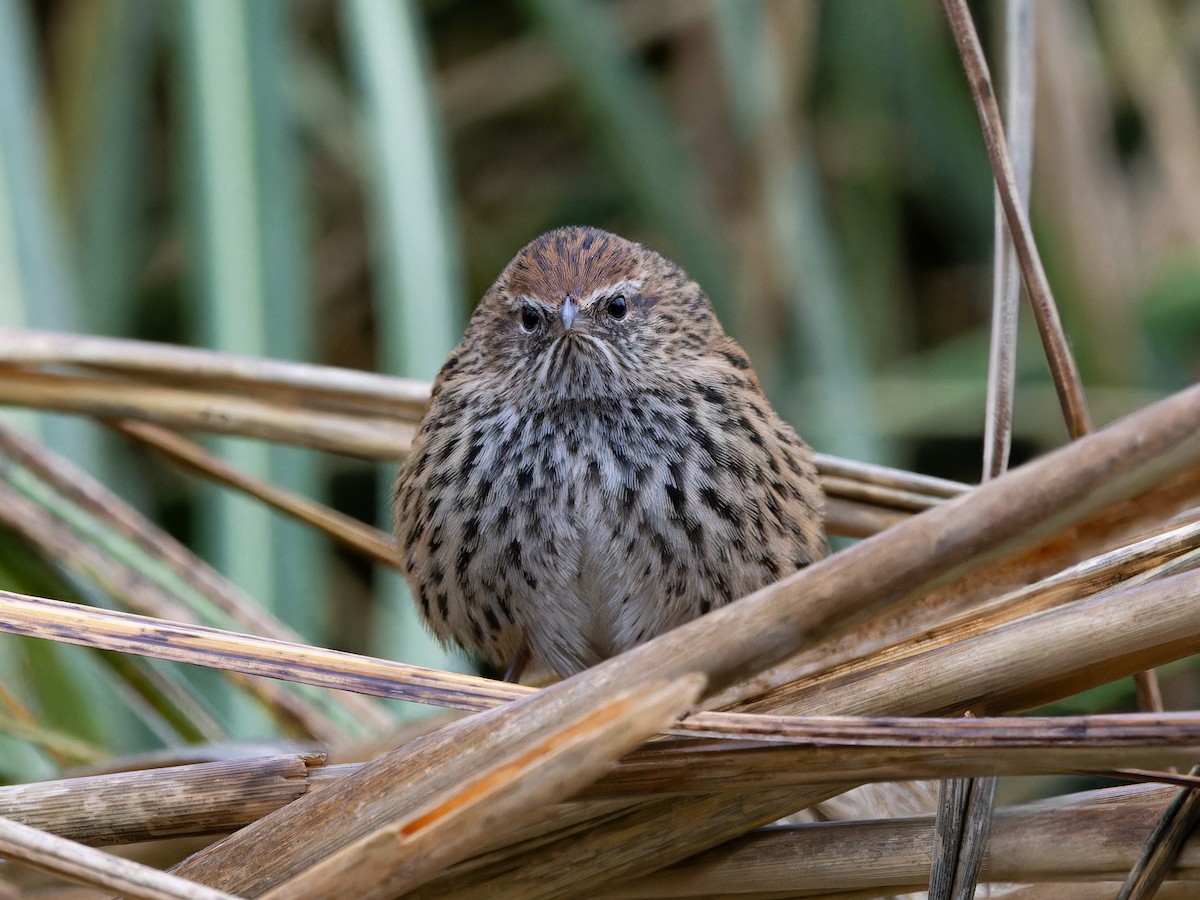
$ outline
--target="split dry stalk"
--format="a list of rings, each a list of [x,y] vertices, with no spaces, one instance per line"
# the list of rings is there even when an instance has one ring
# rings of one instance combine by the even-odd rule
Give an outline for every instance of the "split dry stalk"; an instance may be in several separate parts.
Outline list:
[[[313,900],[347,894],[366,900],[385,900],[428,882],[446,866],[483,848],[500,832],[537,818],[542,807],[565,799],[596,780],[616,759],[678,718],[694,704],[705,684],[702,675],[688,675],[669,683],[621,693],[607,701],[516,747],[507,757],[475,772],[447,795],[438,796],[399,821],[390,823],[337,852],[264,895],[264,900]]]
[[[1003,206],[996,187],[994,203],[993,293],[983,452],[983,478],[995,477],[1008,469],[1015,399],[1016,362],[1021,275],[1011,236],[1005,223]],[[1005,87],[1005,130],[1012,147],[1013,168],[1023,206],[1029,207],[1033,161],[1036,51],[1036,33],[1032,0],[1008,0],[1004,5]]]

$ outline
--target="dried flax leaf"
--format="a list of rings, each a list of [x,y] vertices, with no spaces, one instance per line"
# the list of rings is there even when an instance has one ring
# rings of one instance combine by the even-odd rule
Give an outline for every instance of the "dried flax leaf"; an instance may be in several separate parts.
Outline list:
[[[651,748],[620,763],[612,773],[583,793],[588,798],[636,800],[676,794],[749,791],[771,787],[782,789],[845,783],[848,787],[870,782],[889,782],[946,778],[1057,774],[1062,772],[1107,774],[1143,772],[1146,778],[1157,778],[1153,771],[1195,759],[1194,742],[1183,746],[1109,747],[1005,747],[936,749],[909,747],[724,747],[714,746]],[[1148,760],[1148,765],[1128,765],[1122,760]]]
[[[1190,760],[1193,746],[1200,737],[1200,720],[1193,714],[1003,719],[948,720],[927,718],[715,715],[702,713],[681,724],[721,717],[746,723],[745,736],[739,741],[733,728],[723,730],[724,740],[653,742],[627,757],[583,795],[590,797],[631,797],[680,792],[703,792],[819,784],[838,780],[883,781],[948,777],[953,775],[1032,774],[1071,771],[1105,771],[1130,768],[1117,760],[1141,757],[1156,760],[1149,768],[1166,767],[1181,759]]]
[[[996,776],[941,780],[934,831],[933,858],[931,863],[928,895],[930,900],[971,900],[975,895],[980,869],[992,822]]]
[[[641,831],[631,827],[624,834],[625,840],[629,842],[629,845],[636,845],[638,840],[642,839],[644,835],[652,834],[655,827],[668,827],[668,823],[673,815],[676,815],[676,811],[667,810],[658,821],[648,815],[646,827]],[[564,852],[564,856],[554,860],[554,863],[547,865],[547,869],[551,869],[553,865],[566,865],[569,869],[571,857]],[[907,683],[901,685],[896,694],[904,695],[905,690],[912,690],[912,683]],[[480,883],[476,882],[463,881],[462,884],[464,892],[469,893],[469,889],[466,884],[473,884],[476,888],[480,887]],[[608,839],[608,845],[618,845],[619,841],[615,837]],[[995,665],[1002,665],[1000,656],[996,657]],[[547,877],[554,877],[550,872],[546,871],[541,873]],[[581,847],[581,853],[585,853],[588,851]],[[449,882],[442,887],[449,888]],[[781,810],[774,815],[781,815]],[[1085,653],[1085,667],[1086,669],[1086,651]],[[799,710],[808,711],[800,707]],[[713,808],[706,808],[707,811]]]
[[[930,717],[785,715],[709,712],[697,712],[674,727],[676,733],[772,746],[917,748],[950,751],[956,748],[988,749],[1049,747],[1080,748],[1111,748],[1133,746],[1182,746],[1189,743],[1200,726],[1200,713],[1189,712],[1104,714],[947,719]],[[663,746],[660,741],[649,749]]]
[[[638,743],[659,732],[694,705],[705,683],[701,675],[689,675],[674,681],[616,695],[611,701],[593,708],[521,746],[463,783],[454,786],[405,818],[359,840],[264,895],[267,900],[312,900],[346,893],[365,900],[384,900],[424,883],[446,867],[494,841],[498,832],[509,830],[538,815],[540,808],[571,796],[600,776],[610,764]],[[363,782],[364,791],[404,791],[404,785],[376,782]]]
[[[1104,468],[1108,468],[1108,463],[1105,463],[1100,470],[1093,469],[1091,474],[1092,484],[1099,484],[1108,485],[1115,488],[1117,493],[1125,496],[1129,496],[1129,494],[1136,493],[1127,482],[1122,483],[1120,478],[1115,479],[1107,478],[1099,474]],[[1157,430],[1156,426],[1151,425],[1148,429],[1147,433],[1150,438],[1150,443],[1141,445],[1141,449],[1145,450],[1145,454],[1141,456],[1140,460],[1133,460],[1134,463],[1145,463],[1148,458],[1153,457],[1162,446],[1163,433]],[[954,563],[961,559],[969,559],[973,556],[977,556],[978,552],[983,549],[988,541],[988,535],[980,533],[978,528],[971,528],[971,532],[974,537],[983,543],[975,545],[972,551],[965,553],[961,552],[964,545],[958,544],[959,555],[955,557],[953,552],[943,559],[953,560]],[[1109,449],[1100,451],[1100,455],[1109,454],[1115,454],[1116,458],[1116,470],[1124,469],[1130,461],[1128,457],[1122,459],[1122,454],[1120,446],[1120,442],[1109,444]],[[945,504],[942,509],[937,509],[913,521],[928,520],[929,516],[936,517],[955,504]],[[1185,427],[1189,427],[1185,424],[1189,419],[1190,414],[1187,409],[1176,409],[1175,412],[1181,418],[1177,420]],[[1074,506],[1080,502],[1080,494],[1075,493],[1073,499],[1068,503],[1057,504],[1059,509],[1065,509],[1069,506]],[[1146,468],[1141,474],[1145,476],[1145,481],[1151,481],[1161,473],[1154,473],[1150,468]],[[1003,528],[1012,528],[1014,533],[1020,532],[1021,528],[1021,523],[1016,523],[1009,521]],[[1181,407],[1187,407],[1189,402],[1181,400],[1182,396],[1175,398],[1174,402]],[[1048,506],[1042,505],[1043,512],[1055,509],[1055,504]],[[1169,464],[1163,468],[1168,471],[1172,468],[1179,468],[1177,463],[1175,467]],[[988,516],[980,516],[980,520],[985,521],[991,521]],[[1067,520],[1080,510],[1075,509],[1070,516],[1063,517]],[[1039,516],[1035,513],[1030,521],[1037,521]],[[924,573],[924,577],[929,577],[929,571],[927,568]],[[1056,489],[1055,485],[1049,484],[1048,487]],[[872,590],[877,590],[879,584],[876,584]],[[909,571],[907,575],[911,577],[913,572]],[[892,550],[894,550],[901,545],[895,545]],[[858,559],[857,562],[862,563],[863,559]],[[872,569],[869,564],[865,569]],[[1166,443],[1171,444],[1170,437]],[[877,594],[873,600],[879,599]],[[815,572],[817,568],[809,571]],[[884,535],[885,539],[890,535]],[[911,544],[908,550],[912,550]],[[1175,462],[1178,463],[1178,456]],[[1092,462],[1099,462],[1097,459]],[[993,537],[996,532],[992,532]],[[970,566],[965,566],[965,568],[970,568]],[[1146,421],[1144,418],[1140,421]],[[1062,523],[1061,519],[1058,524]],[[910,533],[911,536],[915,533]],[[844,557],[844,554],[839,555]]]
[[[517,692],[515,691],[519,689],[514,689],[514,692]],[[479,679],[477,680],[481,680],[483,679]]]
[[[441,790],[443,779],[460,780],[482,753],[515,746],[569,710],[581,711],[618,691],[700,670],[709,675],[715,689],[747,676],[833,631],[841,621],[862,616],[916,589],[966,572],[1004,550],[1015,549],[1070,526],[1098,508],[1140,492],[1200,460],[1200,388],[1192,388],[1151,406],[1099,432],[1006,475],[752,595],[538,694],[469,718],[408,745],[423,777],[408,769],[406,807],[355,808],[354,827],[347,827],[343,799],[354,794],[355,777],[297,801],[326,816],[320,835],[287,833],[275,813],[187,861],[179,870],[205,882],[237,890],[258,891],[282,881],[324,855],[419,806]],[[522,868],[511,890],[533,890],[526,896],[548,896],[634,875],[682,858],[799,807],[820,791],[816,789],[785,797],[776,792],[647,804],[560,847],[551,846]],[[1143,660],[1184,650],[1177,641],[1124,656]]]

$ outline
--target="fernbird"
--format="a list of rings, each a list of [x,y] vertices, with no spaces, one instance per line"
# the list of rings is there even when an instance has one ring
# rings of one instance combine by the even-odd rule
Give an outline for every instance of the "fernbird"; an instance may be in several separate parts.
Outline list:
[[[706,294],[681,268],[645,246],[594,228],[572,227],[546,233],[523,248],[489,289],[433,384],[431,404],[396,481],[394,508],[403,569],[423,617],[438,638],[474,650],[515,678],[526,661],[566,677],[770,583],[824,555],[823,499],[810,449],[771,407],[743,350],[719,325]]]

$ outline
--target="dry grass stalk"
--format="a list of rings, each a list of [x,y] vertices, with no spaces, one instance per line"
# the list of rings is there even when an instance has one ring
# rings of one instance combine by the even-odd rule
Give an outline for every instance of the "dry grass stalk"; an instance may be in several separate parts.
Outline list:
[[[1008,469],[1015,398],[1018,322],[1021,288],[1019,264],[1012,237],[1006,225],[999,187],[995,188],[992,316],[985,409],[982,480],[996,477]],[[969,900],[974,897],[994,804],[996,782],[994,776],[978,781],[941,781],[936,830],[936,850],[930,878],[929,900]],[[1030,206],[1034,127],[1035,44],[1034,14],[1031,0],[1008,0],[1004,6],[1004,89],[1006,105],[1004,124],[1012,152],[1011,161],[1016,187],[1023,206]]]
[[[654,741],[629,754],[580,794],[593,807],[589,817],[608,809],[596,800],[634,800],[659,795],[824,784],[838,780],[883,781],[992,773],[1014,775],[1159,767],[1183,763],[1200,756],[1200,714],[1185,713],[1165,715],[1105,715],[1055,718],[949,720],[835,717],[725,716],[741,728],[728,727],[721,735],[752,734],[757,740]],[[0,806],[15,820],[91,846],[235,831],[307,793],[344,778],[361,768],[360,764],[322,765],[318,757],[293,754],[175,765],[152,769],[87,776],[0,788]],[[509,833],[519,820],[514,815],[499,832]]]
[[[205,626],[179,623],[0,591],[0,628],[2,632],[134,654],[347,691],[478,711],[528,694],[534,689],[515,685],[273,639],[235,633]]]
[[[822,453],[815,453],[814,458],[819,472],[825,480],[838,479],[897,490],[912,495],[920,495],[935,499],[949,500],[960,496],[970,490],[969,486],[958,482],[869,463],[848,460]]]
[[[938,504],[942,499],[926,495],[873,485],[844,478],[825,476],[822,480],[822,487],[831,495],[842,499],[863,502],[870,506],[907,512],[919,512]]]
[[[393,416],[334,412],[298,405],[294,400],[256,397],[240,393],[155,386],[132,381],[32,373],[19,370],[0,370],[0,403],[63,412],[81,413],[103,418],[136,418],[177,429],[229,435],[240,435],[381,460],[394,460],[409,446],[416,426]]]
[[[1152,834],[1139,854],[1118,894],[1118,900],[1151,900],[1173,868],[1181,864],[1180,858],[1185,844],[1200,818],[1200,795],[1195,788],[1178,791],[1156,824]],[[1200,766],[1194,766],[1189,773],[1192,778],[1200,774]]]
[[[696,858],[667,868],[600,895],[609,900],[625,900],[729,895],[741,897],[776,891],[782,896],[806,897],[839,891],[872,890],[876,896],[907,890],[923,883],[929,872],[933,839],[932,816],[878,821],[820,823],[757,831]],[[1008,883],[1083,881],[1110,881],[1131,866],[1169,791],[1152,788],[1110,803],[1104,792],[1000,810],[996,813],[982,870],[986,881]],[[1194,883],[1200,878],[1200,839],[1189,840],[1174,877]],[[742,893],[751,884],[755,891]]]
[[[996,477],[1008,468],[1015,398],[1021,275],[1011,236],[1005,223],[999,189],[995,188],[993,227],[993,289],[983,451],[982,478]],[[1032,0],[1013,0],[1004,5],[1004,126],[1011,145],[1013,169],[1022,202],[1027,208],[1030,200],[1033,160],[1036,66],[1034,10]]]
[[[1067,569],[1097,555],[1097,565],[1111,568],[1109,576],[1094,573],[1099,583],[1122,576],[1124,554],[1130,552],[1128,544],[1164,532],[1179,523],[1163,523],[1200,501],[1200,466],[1166,478],[1147,491],[1107,504],[1058,532],[1040,536],[1029,544],[975,564],[970,570],[933,587],[912,591],[879,614],[847,625],[821,646],[810,647],[715,697],[707,705],[724,706],[762,694],[760,703],[769,707],[776,691],[783,699],[799,679],[848,664],[888,646],[908,642],[919,643],[942,631],[949,640],[954,628],[983,621],[988,614],[1009,618],[1002,610],[1007,603],[1029,602],[1023,613],[1035,611],[1041,602],[1033,597],[1041,588],[1030,583],[1045,579],[1046,605],[1072,596],[1069,590],[1059,591],[1056,579],[1073,577]],[[1018,601],[1022,592],[1030,595],[1026,601]],[[1107,563],[1101,562],[1106,554],[1113,554]],[[1079,586],[1086,587],[1086,575]],[[1192,546],[1185,537],[1184,547]]]
[[[1005,218],[1022,271],[1025,284],[1070,435],[1077,438],[1090,432],[1092,427],[1078,371],[1068,345],[1055,302],[1021,197],[1004,133],[1001,117],[986,60],[967,5],[966,0],[943,0],[943,6],[965,68]]]
[[[178,599],[179,590],[190,591],[201,604],[207,604],[233,622],[255,632],[285,640],[298,640],[297,634],[266,611],[197,556],[81,470],[9,429],[0,427],[0,453],[10,461],[0,482],[0,521],[38,547],[46,557],[104,585],[111,594],[136,611],[181,622],[196,622],[200,615]],[[264,700],[266,707],[312,735],[334,740],[341,732],[308,699],[269,683],[241,681],[241,685]],[[123,555],[109,548],[102,552],[91,537],[79,533],[78,525],[63,509],[73,510],[93,524],[93,532],[115,535],[130,545],[155,571],[153,578]],[[352,695],[342,699],[362,722],[382,727],[391,721],[381,710]],[[53,496],[50,503],[39,503],[24,496],[29,485],[18,485],[19,468],[28,472],[33,482]]]
[[[196,348],[132,340],[51,332],[0,328],[0,364],[10,367],[80,367],[106,373],[135,376],[139,383],[202,384],[265,395],[288,394],[312,399],[325,398],[328,405],[345,410],[368,408],[419,421],[429,400],[429,383],[348,369],[245,356]]]
[[[129,420],[116,420],[108,423],[117,431],[155,449],[175,462],[216,482],[239,490],[355,549],[375,562],[393,568],[398,568],[398,552],[392,536],[318,503],[244,473],[190,441],[165,428],[148,423]]]
[[[170,875],[154,868],[109,854],[4,818],[0,818],[0,851],[4,856],[83,884],[101,887],[141,900],[237,900],[235,896]]]
[[[92,846],[146,841],[166,837],[219,833],[236,829],[301,796],[308,788],[309,767],[319,764],[319,758],[291,755],[190,765],[143,771],[91,776],[30,784],[0,787],[0,806],[8,817],[23,824]]]
[[[909,514],[891,510],[882,510],[871,505],[848,501],[835,497],[827,497],[826,508],[826,528],[829,534],[855,538],[865,538],[879,533],[909,518]]]
[[[744,706],[749,711],[768,711],[793,705],[822,685],[853,677],[857,673],[879,669],[885,665],[986,634],[1007,623],[1060,606],[1065,603],[1111,590],[1129,587],[1200,564],[1196,558],[1200,548],[1200,524],[1198,520],[1088,560],[1041,581],[1007,594],[983,605],[940,622],[931,628],[884,647],[862,646],[860,654],[840,663],[848,654],[841,652],[827,661],[835,664],[824,667],[813,665],[816,674],[801,674],[778,689]]]

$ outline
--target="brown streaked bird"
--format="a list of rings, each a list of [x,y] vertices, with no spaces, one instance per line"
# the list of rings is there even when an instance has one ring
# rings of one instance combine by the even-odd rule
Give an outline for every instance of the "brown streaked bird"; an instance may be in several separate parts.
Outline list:
[[[542,235],[521,250],[485,295],[434,384],[431,405],[396,482],[395,515],[403,569],[421,613],[438,638],[478,652],[494,664],[520,669],[526,659],[565,677],[764,586],[824,555],[823,501],[810,449],[770,406],[741,347],[724,333],[704,292],[681,268],[645,246],[593,228],[564,228]]]

